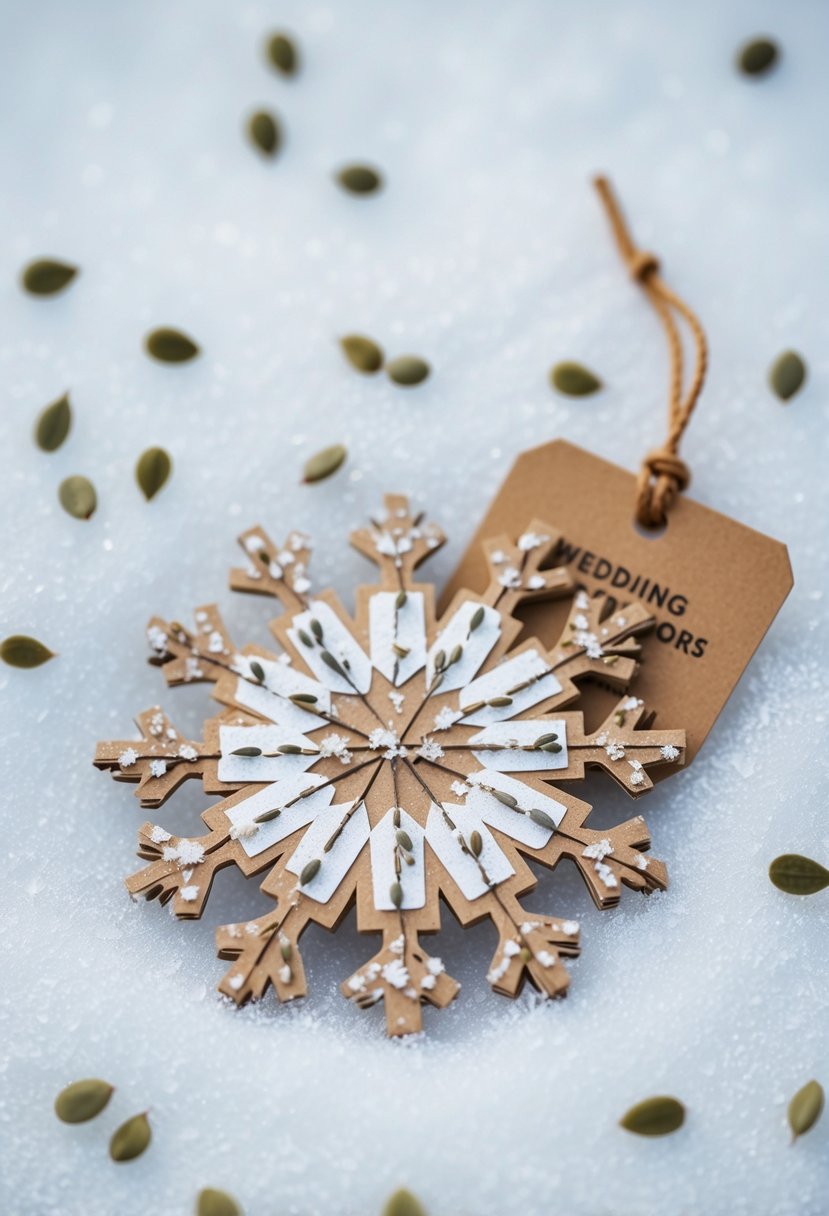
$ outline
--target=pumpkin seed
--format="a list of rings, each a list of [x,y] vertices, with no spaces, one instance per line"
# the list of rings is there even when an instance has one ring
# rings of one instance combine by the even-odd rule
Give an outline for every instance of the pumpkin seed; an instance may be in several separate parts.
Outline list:
[[[819,892],[829,886],[829,871],[819,863],[809,858],[796,854],[785,854],[774,859],[769,867],[769,876],[772,883],[779,889],[789,894],[805,896]]]
[[[150,356],[161,362],[174,363],[186,362],[197,356],[200,352],[198,345],[185,333],[171,327],[159,327],[148,334],[145,339],[145,349]]]
[[[143,452],[136,465],[135,475],[138,484],[147,501],[151,501],[166,483],[172,470],[172,462],[170,456],[162,447],[152,447]]]
[[[516,809],[518,806],[517,799],[512,795],[496,789],[493,789],[488,791],[497,800],[504,805],[512,809]]]
[[[312,634],[317,641],[321,643],[324,635],[322,625],[316,618],[312,618],[309,623],[309,626]]]
[[[310,694],[297,693],[290,695],[289,699],[296,704],[305,705],[311,705],[316,704],[318,700],[317,696]]]
[[[309,648],[313,648],[314,642],[309,634],[300,627],[298,630],[298,636],[304,645]]]
[[[337,471],[346,459],[347,450],[342,444],[335,444],[323,449],[308,459],[304,466],[303,481],[307,483],[313,483],[326,479]]]
[[[383,183],[381,176],[376,170],[369,166],[360,164],[352,164],[342,168],[336,175],[336,180],[343,189],[350,193],[363,195],[374,193],[382,187]]]
[[[405,590],[402,590],[398,592],[395,602],[395,609],[399,611],[407,602],[407,594]]]
[[[473,614],[469,623],[469,633],[471,633],[478,629],[483,622],[485,613],[484,606],[479,606]]]
[[[549,742],[541,745],[540,749],[548,753],[558,754],[563,750],[562,745],[556,742]]]
[[[35,428],[35,441],[40,449],[47,452],[52,452],[56,450],[64,443],[70,430],[72,415],[68,392],[64,395],[45,407],[38,417]]]
[[[482,837],[479,831],[473,830],[470,836],[470,849],[475,857],[480,857],[482,851],[483,845]]]
[[[301,886],[305,886],[312,881],[319,871],[321,864],[320,859],[311,859],[302,869],[299,880]]]
[[[57,1117],[65,1123],[74,1124],[85,1122],[97,1116],[107,1105],[114,1090],[113,1086],[102,1080],[96,1079],[82,1079],[67,1086],[57,1095],[54,1106]]]
[[[257,681],[258,683],[263,684],[265,680],[265,672],[260,663],[252,659],[249,664],[251,673]]]
[[[55,259],[41,259],[30,262],[24,269],[21,276],[21,283],[25,290],[31,294],[40,295],[52,295],[58,293],[69,285],[79,272],[77,267],[68,264]]]
[[[431,370],[429,364],[419,356],[409,355],[404,355],[396,358],[387,364],[386,369],[389,378],[395,383],[401,386],[411,387],[422,383],[429,375]]]
[[[817,1081],[813,1079],[800,1089],[791,1100],[788,1107],[787,1116],[794,1140],[811,1129],[821,1116],[824,1104],[824,1092],[822,1086]]]
[[[288,962],[292,959],[293,949],[292,943],[286,939],[280,943],[280,952],[284,962]]]
[[[439,673],[443,671],[446,665],[446,656],[445,652],[442,648],[436,654],[434,658],[434,670]]]
[[[346,336],[340,339],[340,346],[346,358],[355,369],[365,374],[375,373],[382,367],[384,356],[382,349],[371,339],[365,336],[355,334]]]
[[[656,1096],[644,1100],[630,1108],[620,1121],[620,1126],[629,1131],[639,1135],[652,1137],[665,1135],[675,1132],[683,1125],[685,1117],[685,1109],[677,1099],[669,1096]]]
[[[289,36],[281,32],[272,35],[268,42],[267,47],[268,58],[275,69],[283,75],[292,76],[297,73],[299,66],[299,57],[295,44]]]
[[[408,852],[412,852],[413,848],[413,843],[408,833],[403,828],[398,828],[395,833],[396,839],[396,843]]]
[[[225,1192],[214,1188],[204,1188],[199,1192],[197,1200],[197,1216],[242,1216],[242,1210],[233,1198]]]
[[[278,746],[277,751],[282,754],[287,755],[297,755],[302,754],[302,750],[298,745],[286,743]]]
[[[133,1160],[142,1154],[150,1144],[152,1134],[146,1111],[131,1118],[121,1125],[114,1133],[110,1141],[109,1152],[113,1161],[122,1162]]]
[[[9,666],[25,669],[36,668],[55,657],[54,653],[38,640],[26,635],[11,635],[3,640],[0,644],[0,658]]]
[[[86,477],[79,475],[74,475],[65,479],[59,486],[58,495],[60,503],[68,513],[78,519],[88,520],[95,511],[97,504],[97,496],[93,485]]]
[[[456,644],[450,653],[447,666],[451,666],[459,662],[463,654],[463,648],[461,644]]]
[[[262,110],[252,114],[248,120],[247,127],[248,134],[252,142],[264,156],[271,157],[275,156],[281,143],[281,132],[277,119],[269,112]]]
[[[382,1216],[427,1216],[426,1210],[415,1196],[409,1191],[405,1189],[398,1189],[387,1201],[383,1209]]]
[[[787,401],[799,391],[803,384],[806,377],[806,369],[804,361],[797,353],[791,350],[787,350],[780,355],[771,366],[769,373],[769,382],[772,389],[782,401]]]
[[[602,386],[602,382],[588,369],[577,362],[565,361],[554,365],[550,373],[550,377],[553,387],[561,393],[572,396],[586,396],[598,391]]]
[[[246,746],[233,750],[230,754],[235,756],[246,757],[258,757],[262,755],[262,751],[259,747],[251,746]]]
[[[555,742],[558,738],[557,733],[553,732],[543,734],[536,739],[533,745],[534,748],[540,748],[549,743]]]
[[[555,830],[556,825],[551,816],[542,810],[538,809],[531,809],[529,812],[530,819],[536,824],[552,831]]]
[[[389,897],[394,907],[398,909],[401,907],[403,900],[403,892],[401,883],[398,881],[393,881],[389,890]]]
[[[748,75],[763,75],[772,68],[778,59],[779,53],[777,45],[768,38],[759,38],[750,41],[743,45],[738,53],[737,64],[739,70]]]
[[[499,708],[511,706],[513,702],[512,698],[508,696],[498,696],[490,698],[487,702],[487,706]]]

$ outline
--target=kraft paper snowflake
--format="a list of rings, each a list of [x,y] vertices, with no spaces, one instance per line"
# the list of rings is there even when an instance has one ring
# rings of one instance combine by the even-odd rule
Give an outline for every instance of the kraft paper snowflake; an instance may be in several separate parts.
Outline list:
[[[214,605],[197,609],[193,628],[153,618],[147,630],[152,657],[171,685],[208,680],[224,710],[206,722],[203,741],[183,739],[159,707],[138,717],[141,739],[99,744],[95,764],[120,780],[137,782],[141,806],[158,808],[186,778],[201,777],[205,793],[226,795],[202,814],[207,834],[181,838],[150,822],[141,827],[139,855],[149,864],[126,881],[131,895],[168,902],[184,920],[201,917],[216,871],[235,864],[247,877],[266,872],[261,889],[275,904],[263,917],[217,929],[218,955],[231,962],[219,990],[240,1004],[273,988],[280,1001],[291,1001],[307,991],[298,940],[309,920],[333,929],[356,898],[358,929],[383,934],[380,951],[342,984],[342,993],[364,1007],[383,1001],[390,1036],[420,1031],[422,1002],[445,1007],[460,987],[422,946],[419,935],[439,929],[441,893],[464,925],[489,915],[499,935],[488,978],[495,991],[515,997],[527,978],[548,997],[564,995],[569,977],[561,958],[578,954],[578,925],[570,919],[525,910],[519,899],[537,884],[524,856],[553,869],[565,856],[577,865],[599,908],[618,903],[622,884],[643,892],[666,886],[665,866],[645,853],[650,841],[641,816],[600,832],[584,826],[592,808],[558,786],[583,777],[587,766],[601,767],[634,796],[651,788],[650,768],[684,762],[684,733],[648,730],[643,703],[626,692],[637,668],[638,635],[654,623],[646,608],[635,602],[623,607],[575,588],[565,569],[543,569],[559,537],[550,526],[534,520],[517,540],[497,536],[484,545],[491,581],[483,595],[461,592],[437,620],[433,586],[414,583],[414,571],[445,539],[439,528],[412,515],[406,498],[388,495],[383,514],[352,536],[352,544],[381,568],[379,585],[359,588],[354,620],[330,590],[314,594],[308,574],[310,541],[294,532],[280,549],[257,527],[240,537],[247,564],[230,575],[233,589],[277,597],[285,613],[270,626],[283,651],[277,656],[256,646],[236,649]],[[513,612],[523,600],[573,596],[560,642],[548,651],[533,639],[511,648],[521,628]],[[603,725],[587,734],[581,712],[563,712],[589,677],[617,689],[621,697]]]

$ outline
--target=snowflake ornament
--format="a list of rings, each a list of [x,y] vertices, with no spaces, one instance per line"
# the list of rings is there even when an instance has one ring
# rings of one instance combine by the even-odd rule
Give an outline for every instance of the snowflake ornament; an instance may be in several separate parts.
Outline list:
[[[330,589],[314,595],[308,575],[310,541],[294,532],[279,549],[259,527],[240,537],[247,565],[231,572],[232,589],[277,597],[285,612],[270,626],[283,651],[278,657],[256,646],[236,649],[214,605],[196,610],[194,628],[153,618],[147,630],[152,659],[171,685],[208,681],[224,710],[205,724],[203,741],[184,739],[159,707],[138,715],[139,740],[99,743],[94,764],[122,781],[135,782],[142,807],[157,808],[188,778],[200,777],[205,793],[225,796],[202,814],[207,833],[183,838],[147,822],[139,833],[139,855],[148,864],[126,881],[130,894],[168,903],[182,920],[201,917],[216,871],[235,864],[246,877],[266,872],[260,888],[276,905],[260,918],[217,929],[218,954],[232,964],[218,987],[239,1005],[273,988],[280,1002],[303,996],[307,987],[298,941],[309,920],[333,929],[356,899],[358,929],[382,934],[382,948],[342,984],[342,993],[364,1008],[383,1000],[388,1034],[398,1036],[421,1031],[423,1002],[444,1007],[460,987],[421,945],[420,936],[439,930],[441,894],[464,925],[489,915],[500,937],[487,977],[496,992],[515,997],[527,978],[546,996],[562,996],[570,980],[562,959],[578,955],[578,925],[570,919],[527,911],[519,901],[537,882],[524,857],[554,868],[564,856],[576,864],[599,908],[617,904],[622,885],[644,892],[666,887],[665,865],[647,855],[649,837],[641,816],[600,832],[584,826],[592,808],[558,786],[582,778],[588,766],[602,768],[634,797],[651,788],[650,769],[684,762],[684,732],[653,732],[642,701],[626,693],[637,669],[638,635],[654,624],[648,610],[636,601],[623,607],[575,588],[566,569],[543,569],[560,537],[550,526],[534,520],[516,541],[502,536],[485,543],[491,582],[481,596],[461,591],[438,619],[433,586],[414,582],[415,568],[445,542],[441,529],[412,514],[406,498],[391,495],[381,516],[351,536],[352,544],[381,568],[379,585],[359,588],[353,620]],[[548,651],[532,638],[512,647],[522,627],[513,612],[525,600],[573,596],[560,641]],[[589,733],[581,713],[563,709],[577,699],[579,682],[592,678],[619,691],[619,702],[599,729]]]

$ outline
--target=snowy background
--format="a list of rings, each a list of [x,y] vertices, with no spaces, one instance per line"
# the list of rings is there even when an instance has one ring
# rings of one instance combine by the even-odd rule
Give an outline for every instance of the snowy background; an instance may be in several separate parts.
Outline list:
[[[3,486],[2,633],[33,632],[61,655],[36,672],[0,671],[5,755],[0,1016],[0,1208],[13,1216],[189,1213],[202,1185],[231,1189],[251,1216],[370,1216],[397,1185],[410,1185],[434,1216],[816,1214],[826,1210],[829,1120],[789,1148],[785,1103],[813,1075],[829,1085],[827,893],[800,902],[776,892],[765,877],[769,859],[791,849],[827,860],[825,633],[829,305],[827,301],[827,11],[823,2],[427,3],[171,0],[4,2],[0,64],[0,373]],[[212,926],[264,910],[256,885],[225,871],[201,925],[178,924],[156,905],[131,905],[120,879],[134,868],[138,802],[90,765],[96,739],[129,736],[132,713],[161,701],[183,728],[196,730],[209,703],[207,686],[170,692],[145,660],[144,625],[151,612],[186,619],[191,606],[217,599],[237,641],[265,641],[270,605],[225,591],[238,530],[259,521],[278,537],[295,525],[315,535],[314,577],[346,596],[370,570],[344,539],[389,488],[413,492],[452,537],[429,573],[443,582],[520,449],[562,435],[632,467],[662,434],[667,359],[658,323],[623,272],[588,180],[600,168],[615,180],[640,242],[663,256],[668,279],[700,311],[713,345],[709,383],[685,446],[698,499],[788,543],[798,585],[695,765],[640,804],[674,881],[667,896],[626,897],[616,913],[595,912],[575,872],[543,877],[533,905],[581,920],[584,949],[567,1002],[544,1007],[492,997],[484,977],[495,939],[488,924],[464,933],[449,918],[435,948],[464,986],[454,1008],[426,1014],[428,1039],[406,1047],[384,1041],[381,1010],[360,1014],[334,988],[369,951],[349,920],[333,939],[313,927],[304,940],[312,996],[300,1008],[230,1011],[217,998]],[[337,335],[366,331],[392,354],[421,353],[435,373],[415,391],[354,373],[339,355]],[[684,1130],[659,1142],[636,1139],[616,1127],[629,1104],[659,1091],[678,1095],[690,1111]],[[50,1107],[62,1084],[99,1074],[119,1087],[106,1114],[79,1129],[58,1124]],[[77,262],[83,275],[54,300],[27,298],[16,285],[22,263],[44,253]],[[165,322],[192,332],[205,354],[185,368],[153,364],[140,349],[145,330]],[[108,1161],[106,1140],[120,1118],[150,1107],[153,1148],[128,1167]],[[69,388],[76,416],[68,443],[50,457],[30,439],[37,410]],[[787,345],[802,350],[811,370],[807,388],[784,408],[765,387],[766,366]],[[557,358],[581,358],[607,382],[600,396],[572,401],[551,393],[546,371]],[[241,135],[245,113],[264,104],[282,116],[287,142],[276,162],[264,163]],[[160,442],[174,455],[174,479],[150,506],[142,500],[131,474],[139,451]],[[732,66],[736,46],[760,32],[779,39],[784,58],[767,79],[746,80]],[[287,83],[265,66],[262,37],[280,26],[295,32],[305,60],[301,76]],[[372,160],[388,177],[382,196],[355,200],[333,185],[330,172],[349,160]],[[57,506],[57,484],[76,471],[93,478],[101,505],[90,523],[75,522]],[[301,487],[298,472],[309,453],[333,441],[349,445],[349,463],[328,483]],[[166,826],[194,832],[204,803],[193,783],[164,812]],[[586,792],[604,822],[630,814],[630,803],[598,778]]]

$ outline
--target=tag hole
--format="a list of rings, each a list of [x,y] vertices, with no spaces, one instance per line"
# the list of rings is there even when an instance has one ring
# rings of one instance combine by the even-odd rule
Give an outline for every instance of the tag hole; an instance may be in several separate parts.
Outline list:
[[[661,538],[667,530],[667,521],[656,527],[646,527],[640,524],[638,520],[634,518],[633,525],[634,530],[643,538],[647,540],[656,540]]]

